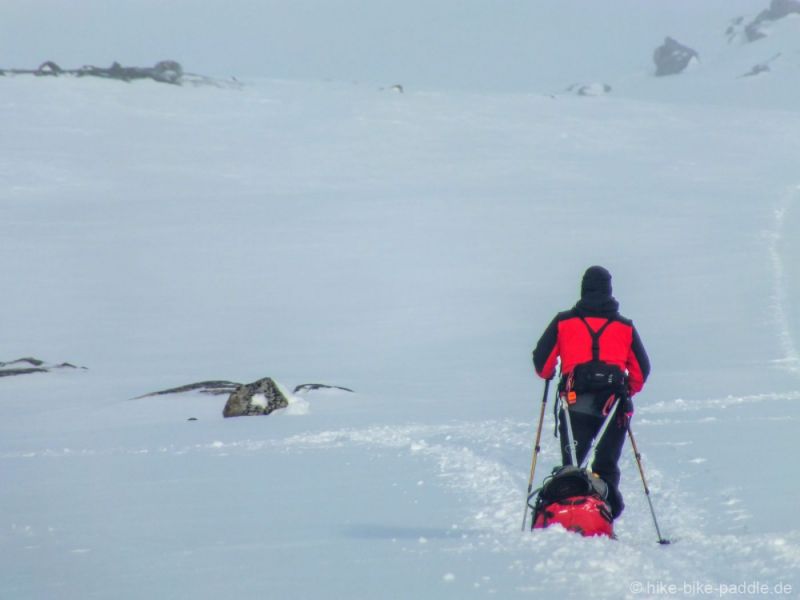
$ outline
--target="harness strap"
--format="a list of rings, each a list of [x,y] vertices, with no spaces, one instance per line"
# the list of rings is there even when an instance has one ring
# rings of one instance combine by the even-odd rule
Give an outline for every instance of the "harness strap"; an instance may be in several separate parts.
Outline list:
[[[597,331],[593,330],[583,315],[577,314],[578,318],[584,323],[592,339],[592,356],[594,361],[599,361],[600,350],[599,343],[600,338],[606,329],[612,322],[616,320],[614,315],[608,317],[606,321]],[[554,437],[558,438],[559,430],[559,418],[560,414],[559,407],[559,402],[554,402],[553,412],[554,414]],[[562,390],[562,387],[565,383],[562,374],[561,384],[559,387],[559,394]]]
[[[586,327],[592,339],[592,356],[594,361],[599,361],[600,350],[599,343],[600,338],[608,326],[615,320],[613,316],[607,319],[607,320],[597,331],[593,330],[586,320],[582,315],[577,315]]]
[[[592,356],[594,361],[599,361],[600,349],[599,342],[602,335],[609,325],[616,320],[615,316],[608,317],[606,321],[597,331],[593,330],[583,315],[577,314],[578,318],[584,323],[592,339]],[[553,410],[554,416],[554,437],[558,438],[559,430],[559,402],[554,402]],[[558,393],[560,393],[565,382],[562,373],[561,383],[558,387]]]

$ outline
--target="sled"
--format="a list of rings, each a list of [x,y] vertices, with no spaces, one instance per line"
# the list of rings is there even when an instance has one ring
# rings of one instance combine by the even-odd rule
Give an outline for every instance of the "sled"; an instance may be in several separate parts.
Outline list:
[[[562,398],[571,454],[571,464],[554,469],[552,475],[545,479],[543,486],[529,497],[528,502],[533,511],[532,529],[541,529],[556,524],[587,537],[592,536],[601,536],[614,537],[611,509],[607,502],[608,492],[607,484],[598,476],[579,464],[576,456],[568,405],[566,399]],[[588,460],[592,450],[603,436],[614,415],[619,400],[615,400],[608,413],[584,460]]]
[[[614,537],[613,524],[610,507],[606,501],[607,489],[605,482],[596,475],[578,467],[565,466],[556,470],[550,477],[546,479],[542,488],[533,493],[529,499],[529,505],[533,510],[533,520],[532,529],[541,529],[557,524],[568,530],[586,537],[599,536]]]

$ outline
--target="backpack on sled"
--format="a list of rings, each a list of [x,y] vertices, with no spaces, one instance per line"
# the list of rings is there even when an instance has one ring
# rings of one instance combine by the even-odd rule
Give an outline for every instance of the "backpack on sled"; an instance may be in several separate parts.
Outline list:
[[[541,529],[557,523],[570,531],[577,532],[584,536],[604,536],[613,537],[613,521],[610,508],[606,501],[608,490],[606,483],[596,475],[582,468],[568,465],[556,469],[552,475],[545,479],[543,486],[532,494],[528,501],[533,511],[533,520],[532,529]]]

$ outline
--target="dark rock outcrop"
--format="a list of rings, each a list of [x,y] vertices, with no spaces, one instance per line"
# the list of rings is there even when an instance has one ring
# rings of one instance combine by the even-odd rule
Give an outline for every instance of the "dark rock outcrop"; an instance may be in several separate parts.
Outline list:
[[[45,361],[31,357],[24,357],[12,361],[6,362],[0,362],[0,368],[13,365],[18,365],[22,363],[25,363],[34,367],[39,367],[43,366]]]
[[[156,81],[174,84],[180,84],[181,79],[183,76],[183,70],[181,65],[177,61],[165,60],[156,64],[152,70],[151,77]]]
[[[106,68],[89,65],[76,69],[64,69],[53,61],[47,61],[41,64],[38,68],[33,70],[15,69],[2,70],[2,74],[46,76],[56,76],[69,75],[81,77],[89,76],[126,81],[130,81],[142,79],[149,79],[159,82],[177,85],[182,85],[185,74],[182,67],[177,61],[166,60],[158,63],[153,67],[125,67],[115,61],[110,67]],[[193,76],[192,79],[194,83],[198,78],[205,79],[200,76]]]
[[[212,380],[189,384],[173,388],[157,391],[140,396],[134,399],[139,399],[163,395],[176,394],[194,391],[212,395],[220,395],[232,392],[242,386],[239,383],[221,380]]]
[[[130,82],[135,80],[148,79],[158,82],[176,85],[211,86],[230,89],[238,89],[243,86],[233,77],[227,80],[222,80],[184,71],[180,63],[172,60],[159,61],[154,67],[127,67],[115,62],[107,68],[90,65],[86,65],[78,69],[65,69],[52,61],[43,62],[37,69],[0,69],[0,76],[8,75],[13,76],[19,75],[52,76],[96,77]]]
[[[31,357],[22,358],[7,362],[0,362],[0,377],[16,376],[37,373],[46,373],[56,369],[74,369],[87,370],[86,367],[79,367],[70,363],[66,362],[58,364],[49,364],[42,360]]]
[[[769,72],[771,68],[766,64],[761,63],[756,65],[749,71],[741,75],[740,78],[756,76],[762,73]]]
[[[20,368],[8,369],[2,368],[0,371],[0,377],[14,376],[37,373],[46,373],[49,371],[44,368]]]
[[[278,409],[288,407],[288,400],[271,378],[264,378],[255,382],[241,386],[230,395],[223,411],[223,417],[229,417],[267,415]]]
[[[755,19],[744,28],[744,33],[748,42],[752,42],[764,38],[767,34],[762,30],[762,26],[778,20],[793,14],[800,14],[800,0],[772,0],[769,7],[757,15]]]
[[[759,75],[763,73],[767,73],[771,71],[770,63],[774,62],[781,58],[782,54],[780,53],[763,62],[755,65],[747,72],[739,76],[739,78],[751,77]]]
[[[576,94],[576,95],[586,97],[593,97],[606,95],[612,91],[612,87],[610,85],[603,83],[592,83],[582,84],[576,83],[567,87],[565,91]]]
[[[180,85],[183,72],[181,65],[175,61],[168,60],[159,62],[153,68],[129,67],[124,67],[115,61],[108,69],[92,66],[85,66],[74,73],[79,76],[92,76],[129,81],[141,79],[151,79],[159,82]]]
[[[40,65],[37,69],[35,73],[38,76],[58,76],[64,72],[59,65],[52,61],[46,61]]]
[[[697,52],[687,46],[681,44],[672,38],[667,37],[662,45],[657,48],[654,52],[653,59],[656,66],[656,76],[665,76],[678,74],[684,71],[693,60],[699,60],[699,56]]]
[[[300,384],[294,388],[293,393],[299,393],[323,389],[333,389],[340,390],[353,393],[353,390],[345,387],[337,386],[316,383]]]

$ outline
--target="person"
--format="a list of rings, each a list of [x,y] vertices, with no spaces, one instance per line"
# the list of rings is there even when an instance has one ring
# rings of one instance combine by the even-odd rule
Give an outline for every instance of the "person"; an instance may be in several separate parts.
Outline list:
[[[614,520],[622,513],[625,504],[619,489],[620,472],[618,465],[629,421],[633,414],[632,397],[642,389],[650,373],[650,361],[633,322],[620,315],[618,301],[612,296],[611,273],[601,266],[592,266],[585,271],[581,283],[581,297],[573,308],[557,314],[544,331],[533,352],[533,362],[537,374],[544,379],[553,379],[559,359],[561,374],[558,396],[567,400],[573,441],[579,465],[583,463],[592,441],[599,432],[615,401],[617,408],[603,436],[597,443],[592,469],[608,486],[608,503]],[[563,466],[572,463],[566,416],[562,407],[557,415]],[[599,370],[603,375],[603,383],[592,382],[592,374]],[[590,370],[587,366],[598,366],[600,360],[600,369]]]

